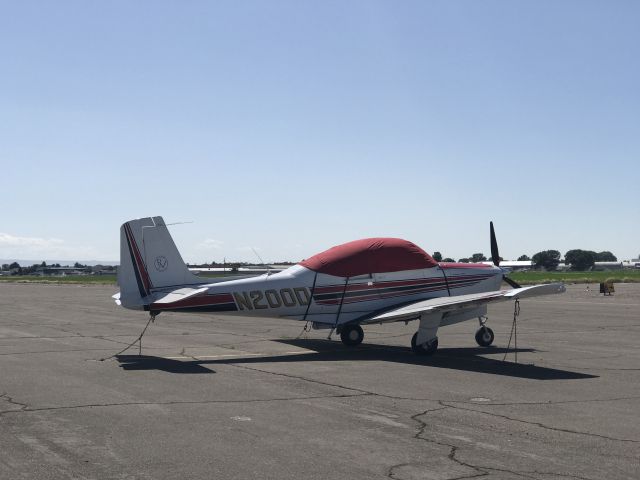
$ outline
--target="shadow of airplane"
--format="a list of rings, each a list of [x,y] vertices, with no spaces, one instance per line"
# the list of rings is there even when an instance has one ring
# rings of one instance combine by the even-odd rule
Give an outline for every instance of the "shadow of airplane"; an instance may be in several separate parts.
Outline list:
[[[364,362],[368,361],[391,362],[412,365],[420,365],[426,368],[441,368],[537,380],[560,380],[598,378],[594,375],[526,364],[520,364],[484,357],[480,355],[506,353],[507,349],[499,347],[453,348],[440,348],[435,355],[426,357],[413,355],[407,347],[367,343],[358,347],[344,347],[341,343],[322,339],[282,339],[277,342],[313,351],[310,353],[271,355],[231,358],[182,361],[150,356],[121,355],[116,357],[121,363],[121,367],[126,370],[160,370],[172,373],[216,373],[204,365],[229,364],[253,364],[307,362],[321,361],[328,362]],[[517,352],[534,352],[534,349],[519,348]]]
[[[202,366],[199,362],[193,361],[183,361],[154,356],[138,355],[117,355],[116,359],[120,362],[120,366],[125,370],[158,370],[170,373],[195,374],[208,374],[215,373],[215,371]]]

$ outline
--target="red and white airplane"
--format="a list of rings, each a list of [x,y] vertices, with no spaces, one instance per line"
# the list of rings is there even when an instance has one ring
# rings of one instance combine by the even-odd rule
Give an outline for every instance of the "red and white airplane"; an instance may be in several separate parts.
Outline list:
[[[189,271],[173,241],[162,216],[128,221],[121,226],[121,248],[118,281],[121,291],[114,296],[116,303],[130,309],[149,311],[152,317],[164,311],[284,318],[308,322],[315,328],[335,329],[344,344],[351,346],[360,344],[365,336],[361,325],[417,320],[419,326],[411,341],[412,350],[417,354],[428,355],[436,351],[438,343],[437,328],[472,319],[479,319],[480,327],[475,336],[478,345],[490,346],[495,335],[485,324],[488,303],[565,292],[563,283],[521,287],[505,275],[505,271],[499,267],[499,256],[494,230],[491,223],[491,250],[495,265],[437,262],[417,245],[405,240],[394,238],[368,238],[333,247],[280,272],[245,278],[208,279],[196,276]],[[503,279],[514,288],[501,291]]]

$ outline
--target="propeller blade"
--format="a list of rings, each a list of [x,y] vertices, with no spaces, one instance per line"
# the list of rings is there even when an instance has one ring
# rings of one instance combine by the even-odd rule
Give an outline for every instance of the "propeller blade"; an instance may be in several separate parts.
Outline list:
[[[515,288],[521,288],[521,285],[520,285],[516,282],[505,275],[503,275],[503,280],[512,287]]]
[[[490,235],[491,257],[492,261],[494,265],[499,267],[500,262],[500,258],[499,253],[493,222],[491,220],[490,225]],[[519,284],[513,280],[507,277],[507,275],[503,274],[503,280],[513,288],[522,288]],[[503,273],[506,270],[502,269]]]
[[[492,261],[495,266],[499,266],[500,262],[500,258],[499,253],[493,222],[491,220],[490,225],[490,235],[491,253],[491,257]]]

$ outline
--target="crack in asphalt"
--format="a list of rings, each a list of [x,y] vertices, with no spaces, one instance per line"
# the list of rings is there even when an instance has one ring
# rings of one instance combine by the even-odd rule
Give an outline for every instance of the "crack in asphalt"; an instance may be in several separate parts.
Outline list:
[[[337,384],[325,382],[319,380],[309,379],[304,377],[291,374],[287,374],[278,372],[273,372],[256,368],[251,367],[244,365],[233,363],[228,363],[226,364],[234,367],[257,372],[278,376],[304,381],[316,384],[358,392],[362,394],[371,395],[378,395],[377,393],[364,390],[352,387],[347,387]]]
[[[0,353],[0,356],[23,355],[33,354],[54,353],[84,352],[112,351],[114,351],[110,348],[86,348],[84,349],[75,349],[59,350],[37,351],[16,352],[10,353]],[[162,347],[149,347],[145,346],[145,349],[156,349],[154,350],[162,349]]]
[[[396,400],[419,401],[431,401],[436,402],[439,400],[428,398],[406,397],[380,393],[366,390],[354,387],[349,387],[338,384],[307,378],[297,375],[269,371],[230,362],[226,364],[234,367],[272,375],[305,381],[310,383],[353,391],[363,394]]]
[[[28,339],[60,339],[69,338],[84,337],[81,335],[67,335],[63,336],[16,336],[0,337],[1,340],[7,340]]]
[[[13,398],[8,395],[8,393],[2,393],[4,394],[0,394],[0,399],[2,399],[9,404],[19,406],[17,407],[21,407],[17,410],[0,411],[0,417],[3,413],[12,412],[18,412],[25,411],[28,407],[28,405],[20,402],[15,401]]]
[[[58,338],[72,338],[77,337],[84,338],[88,338],[100,340],[114,343],[122,345],[126,345],[128,343],[117,340],[111,338],[107,338],[107,335],[86,335],[80,332],[71,330],[65,329],[59,326],[56,327],[50,327],[54,329],[54,330],[58,330],[63,332],[73,334],[67,337],[55,337]]]
[[[482,469],[463,461],[456,457],[459,447],[455,445],[423,437],[422,435],[427,427],[427,423],[419,418],[433,412],[445,410],[451,407],[443,405],[441,407],[425,410],[409,417],[417,423],[419,427],[417,432],[413,436],[414,439],[449,448],[449,452],[447,458],[458,465],[475,470],[474,474],[459,476],[448,480],[459,480],[479,477],[488,475],[488,473]],[[401,478],[396,475],[395,470],[405,466],[417,465],[421,462],[411,462],[393,465],[387,469],[386,476],[392,479],[397,480]]]
[[[523,471],[518,473],[533,474],[551,476],[566,477],[573,478],[579,480],[594,480],[589,477],[584,477],[582,476],[565,473],[548,472],[542,471],[534,470],[532,471]],[[534,476],[530,478],[535,478]]]
[[[519,471],[504,469],[495,468],[495,467],[480,466],[480,468],[492,471],[510,473],[524,478],[528,478],[538,480],[538,478],[530,475],[540,475],[553,476],[573,478],[579,480],[594,480],[594,479],[577,475],[566,473],[549,472],[536,470],[529,471],[525,470]]]
[[[640,440],[617,438],[599,434],[551,426],[538,422],[530,421],[507,416],[505,415],[467,408],[449,404],[444,401],[440,401],[440,403],[454,409],[476,413],[517,422],[539,427],[548,430],[572,434],[588,436],[613,441],[631,443],[640,443]]]
[[[504,469],[465,462],[459,459],[457,455],[461,448],[457,445],[439,441],[434,439],[425,438],[423,435],[427,427],[427,423],[419,418],[431,413],[452,408],[457,409],[440,401],[441,407],[428,409],[409,417],[413,420],[418,423],[419,427],[413,438],[433,444],[450,448],[447,458],[458,465],[472,469],[475,473],[451,478],[447,480],[458,480],[482,477],[488,475],[492,472],[496,472],[509,473],[521,477],[535,480],[540,478],[532,475],[542,475],[575,478],[577,480],[594,480],[590,478],[572,474],[542,471],[538,470],[516,470]],[[419,465],[420,462],[410,462],[393,465],[387,471],[387,477],[396,480],[400,480],[401,477],[397,476],[394,471],[402,467],[415,465]]]
[[[89,408],[99,408],[129,406],[140,406],[151,405],[155,406],[174,405],[195,405],[218,404],[259,403],[322,399],[337,398],[348,398],[362,396],[367,394],[346,394],[324,395],[318,395],[295,397],[280,397],[260,399],[218,400],[204,400],[182,401],[155,402],[151,401],[127,402],[97,403],[93,404],[66,405],[50,407],[43,407],[31,408],[26,404],[17,402],[4,393],[0,398],[11,404],[22,407],[20,409],[0,411],[0,417],[8,414],[66,410]]]
[[[2,338],[1,340],[28,339],[30,340],[34,339],[42,339],[46,340],[55,339],[84,338],[87,338],[109,342],[115,343],[121,345],[127,345],[128,343],[110,338],[108,338],[104,335],[85,335],[78,332],[75,332],[59,328],[55,328],[71,335],[61,336],[31,336],[9,337]],[[2,353],[0,355],[6,356],[7,355],[19,355],[35,353],[54,353],[59,351],[51,351],[37,352],[28,351],[26,352]],[[100,349],[84,349],[87,351],[102,350]],[[83,351],[81,350],[63,350],[66,351]]]
[[[524,405],[522,406],[538,405],[542,406],[549,405],[554,405],[578,403],[590,403],[629,400],[640,399],[640,396],[627,396],[625,397],[621,397],[598,399],[572,400],[547,401],[531,402],[515,402],[493,403],[486,403],[480,404],[477,402],[449,400],[450,403],[475,405],[492,406],[515,406]]]

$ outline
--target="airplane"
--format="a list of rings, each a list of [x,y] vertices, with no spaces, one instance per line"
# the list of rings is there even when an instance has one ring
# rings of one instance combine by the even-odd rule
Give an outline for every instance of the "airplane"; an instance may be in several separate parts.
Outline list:
[[[281,318],[309,322],[314,329],[330,329],[329,339],[335,330],[346,347],[359,345],[365,336],[362,325],[418,321],[418,328],[411,340],[411,350],[418,355],[432,355],[438,349],[438,328],[478,318],[480,325],[474,336],[479,346],[488,347],[493,343],[494,333],[486,324],[487,305],[496,302],[565,292],[565,284],[557,283],[522,287],[508,277],[501,266],[494,226],[490,222],[490,239],[493,264],[438,262],[416,244],[399,238],[367,238],[335,246],[276,273],[268,272],[260,276],[208,279],[194,275],[186,266],[161,216],[130,220],[120,227],[120,265],[117,276],[120,292],[113,296],[117,304],[129,309],[148,311],[152,321],[160,312],[209,313],[220,315]],[[500,289],[503,281],[511,285],[511,289]]]

